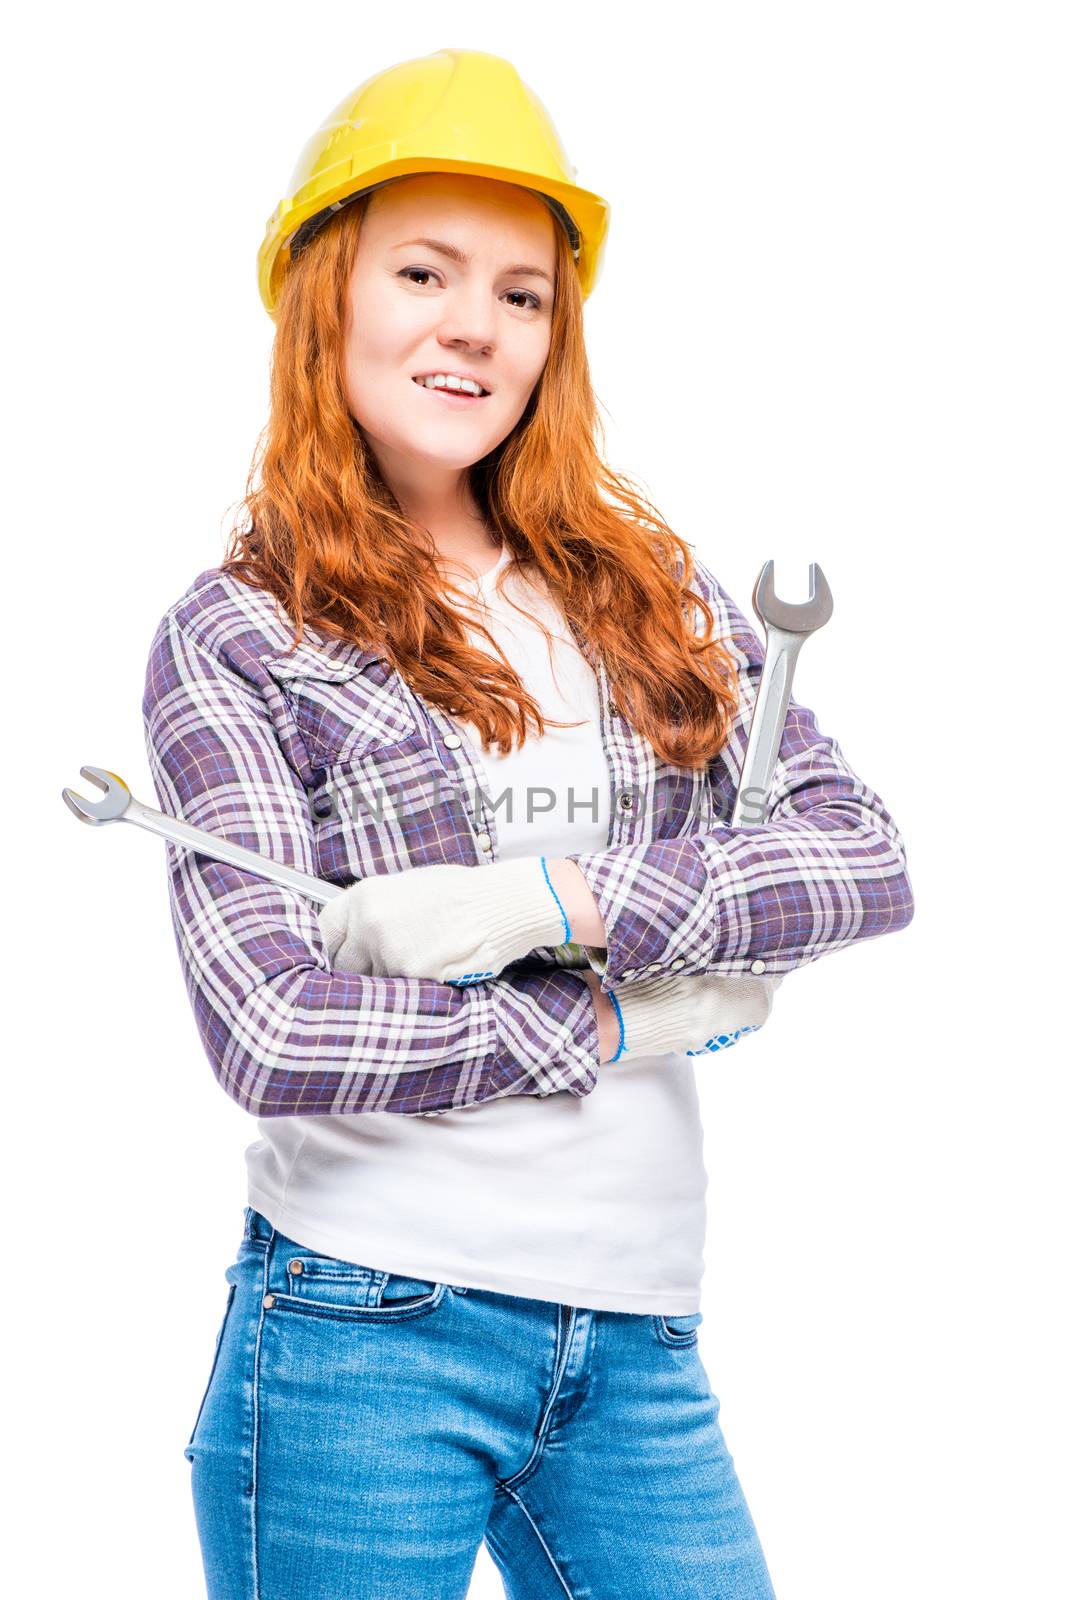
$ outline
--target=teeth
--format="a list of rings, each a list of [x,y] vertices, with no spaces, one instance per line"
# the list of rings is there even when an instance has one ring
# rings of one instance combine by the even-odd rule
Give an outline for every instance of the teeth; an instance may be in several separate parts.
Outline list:
[[[445,387],[451,390],[466,392],[475,395],[482,395],[485,391],[474,380],[458,378],[452,375],[436,374],[418,378],[414,380],[426,388]]]

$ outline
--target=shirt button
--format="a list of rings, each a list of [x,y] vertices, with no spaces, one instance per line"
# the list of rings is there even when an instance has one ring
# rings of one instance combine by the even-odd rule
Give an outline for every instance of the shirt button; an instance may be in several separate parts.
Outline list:
[[[614,701],[610,700],[608,703],[607,709],[609,714],[614,716],[619,714],[619,709],[617,705]]]
[[[462,736],[452,733],[443,736],[443,744],[450,749],[458,748],[462,742]]]
[[[677,958],[670,964],[672,970],[676,970],[685,966],[685,958]]]
[[[492,846],[492,841],[490,835],[486,833],[480,833],[477,837],[476,841],[480,848],[485,851],[491,850]]]
[[[766,968],[766,963],[762,958],[752,961],[750,969],[754,974],[760,974],[764,972]]]
[[[660,970],[664,963],[658,961],[654,961],[647,964],[646,969],[647,972],[654,972]]]
[[[620,975],[621,980],[625,980],[636,976],[638,969],[628,969],[621,972]]]
[[[622,809],[630,809],[633,804],[633,795],[628,791],[621,791],[619,798],[619,803]]]

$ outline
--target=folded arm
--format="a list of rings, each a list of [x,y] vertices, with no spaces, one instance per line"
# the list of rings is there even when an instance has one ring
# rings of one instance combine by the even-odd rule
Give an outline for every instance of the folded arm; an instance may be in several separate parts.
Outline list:
[[[577,969],[517,973],[465,989],[420,978],[371,977],[330,970],[312,902],[255,874],[167,843],[171,913],[183,973],[204,1048],[223,1089],[256,1117],[375,1111],[410,1113],[472,1104],[513,1094],[588,1093],[596,1083],[599,1055],[596,1015],[587,984]],[[168,614],[157,629],[148,663],[143,708],[146,745],[159,803],[170,814],[307,873],[315,871],[308,793],[282,753],[262,686]]]
[[[733,828],[724,823],[692,836],[569,854],[565,859],[579,867],[600,918],[603,959],[590,955],[607,991],[661,971],[683,974],[785,973],[833,949],[906,927],[914,912],[913,897],[901,835],[880,797],[848,766],[836,741],[820,732],[813,712],[791,700],[769,793],[768,819],[762,826]],[[712,765],[722,816],[732,815],[765,650],[744,617],[701,562],[695,561],[697,587],[713,609],[718,637],[724,637],[738,666],[740,702],[727,742]],[[582,891],[559,886],[559,873],[553,877],[568,914],[597,930]]]

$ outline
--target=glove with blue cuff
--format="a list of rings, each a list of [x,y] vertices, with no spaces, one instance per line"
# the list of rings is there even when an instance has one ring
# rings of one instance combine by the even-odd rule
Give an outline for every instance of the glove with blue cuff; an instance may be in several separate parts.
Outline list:
[[[607,992],[615,1008],[620,1030],[620,1044],[609,1061],[668,1053],[703,1054],[727,1048],[743,1036],[758,1030],[770,1014],[774,992],[784,975],[761,976],[743,973],[720,975],[673,975],[650,977]],[[590,959],[594,970],[603,970],[603,961],[598,969],[595,951]]]
[[[423,977],[460,986],[493,977],[536,947],[563,944],[570,940],[569,924],[547,874],[544,856],[532,856],[475,866],[435,864],[372,876],[355,883],[322,907],[318,924],[333,969],[375,976]]]

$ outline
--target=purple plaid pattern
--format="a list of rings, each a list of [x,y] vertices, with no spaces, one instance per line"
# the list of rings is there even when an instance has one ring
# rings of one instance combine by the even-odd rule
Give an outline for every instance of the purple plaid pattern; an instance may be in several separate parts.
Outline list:
[[[477,865],[499,859],[495,816],[485,770],[446,712],[422,703],[379,650],[362,648],[307,630],[299,647],[274,600],[213,567],[199,575],[161,620],[152,642],[142,703],[147,751],[161,809],[279,861],[337,883],[437,862]],[[202,1042],[220,1084],[253,1116],[441,1110],[514,1094],[589,1093],[597,1082],[599,1055],[595,1014],[576,946],[540,947],[492,981],[460,987],[419,979],[349,975],[329,970],[312,902],[254,875],[167,843],[171,911],[181,965]],[[906,925],[912,914],[911,892],[898,831],[876,795],[858,780],[808,711],[791,704],[767,827],[737,835],[716,820],[729,812],[745,748],[742,722],[708,770],[695,772],[662,762],[612,705],[608,678],[575,630],[597,679],[613,793],[606,851],[575,855],[606,918],[608,989],[660,971],[741,971],[762,957],[770,971],[786,971],[836,946]],[[735,632],[747,727],[761,659],[760,642],[699,561],[696,580],[722,628]]]

